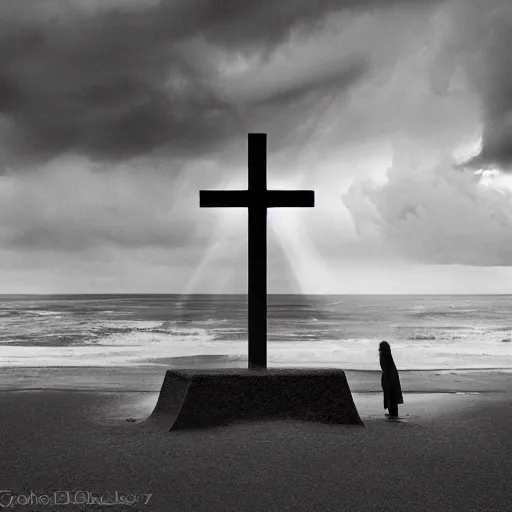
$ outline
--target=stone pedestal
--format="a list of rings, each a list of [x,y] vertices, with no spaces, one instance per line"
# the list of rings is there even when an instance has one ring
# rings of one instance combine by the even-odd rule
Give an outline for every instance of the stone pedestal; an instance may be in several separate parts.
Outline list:
[[[273,418],[306,420],[331,424],[350,424],[364,426],[353,401],[350,389],[343,370],[337,369],[318,369],[273,368],[269,369],[220,369],[202,370],[184,369],[167,371],[155,409],[145,421],[149,424],[157,424],[171,430],[206,427],[227,424],[232,421],[269,419]]]

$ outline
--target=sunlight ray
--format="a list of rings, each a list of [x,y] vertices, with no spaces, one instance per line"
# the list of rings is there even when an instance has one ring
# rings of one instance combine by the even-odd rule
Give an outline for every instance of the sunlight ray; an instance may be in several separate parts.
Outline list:
[[[247,213],[245,208],[223,208],[221,209],[205,209],[204,213],[215,217],[216,221],[215,226],[212,231],[209,244],[201,261],[188,280],[185,289],[185,294],[197,293],[197,289],[205,282],[211,282],[215,267],[214,263],[220,259],[225,258],[230,258],[232,252],[227,249],[230,241],[235,240],[239,240],[241,244],[248,237],[245,232],[247,224]],[[235,268],[231,266],[229,271],[220,275],[217,271],[215,274],[215,281],[216,287],[220,294],[231,278]],[[240,188],[239,182],[239,178],[236,177],[225,185],[220,184],[218,189],[232,190]]]

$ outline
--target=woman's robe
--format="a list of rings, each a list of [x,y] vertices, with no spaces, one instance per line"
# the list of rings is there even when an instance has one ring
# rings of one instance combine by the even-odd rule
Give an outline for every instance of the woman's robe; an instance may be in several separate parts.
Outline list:
[[[392,357],[391,353],[380,352],[380,364],[382,371],[381,383],[384,395],[384,408],[388,409],[390,398],[393,398],[397,404],[403,404],[403,397],[398,372]]]

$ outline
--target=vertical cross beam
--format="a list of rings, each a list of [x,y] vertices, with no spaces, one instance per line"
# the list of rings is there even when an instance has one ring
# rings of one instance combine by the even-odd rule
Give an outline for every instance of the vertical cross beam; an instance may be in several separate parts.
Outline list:
[[[265,198],[267,190],[266,176],[267,142],[266,133],[253,133],[248,135],[248,190],[252,193],[248,202],[252,203],[248,209],[248,231],[249,235],[248,254],[248,354],[249,368],[267,368],[267,342],[266,338],[267,330],[267,207],[265,203]]]
[[[253,133],[248,135],[248,165],[249,169],[248,190],[208,191],[200,191],[200,207],[248,207],[248,320],[248,356],[249,368],[256,369],[266,369],[267,363],[267,208],[276,207],[314,207],[314,192],[310,190],[267,190],[266,185],[267,135],[263,133]]]

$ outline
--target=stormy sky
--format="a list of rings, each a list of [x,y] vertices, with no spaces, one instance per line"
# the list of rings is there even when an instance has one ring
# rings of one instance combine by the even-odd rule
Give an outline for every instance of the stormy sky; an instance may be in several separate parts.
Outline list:
[[[247,210],[199,208],[199,190],[247,188],[247,133],[268,133],[268,188],[315,190],[315,208],[271,209],[268,215],[268,293],[512,293],[512,5],[509,0],[323,0],[262,0],[255,2],[224,0],[9,0],[0,2],[0,293],[247,293]]]

